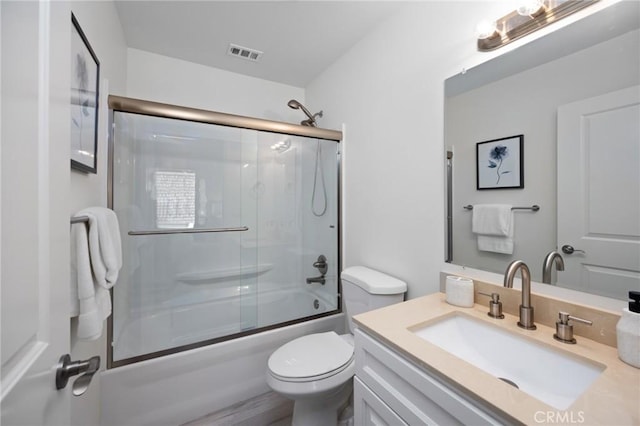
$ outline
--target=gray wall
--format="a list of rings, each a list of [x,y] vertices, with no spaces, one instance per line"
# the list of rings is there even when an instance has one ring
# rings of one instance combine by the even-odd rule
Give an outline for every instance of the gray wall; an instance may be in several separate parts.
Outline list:
[[[511,259],[522,259],[531,267],[534,280],[541,280],[541,267],[544,255],[556,247],[556,112],[558,106],[639,84],[640,74],[637,53],[640,49],[640,36],[637,30],[515,75],[447,99],[445,105],[445,130],[446,144],[454,150],[454,202],[453,209],[454,231],[454,263],[500,273],[504,271]],[[525,189],[476,190],[476,143],[524,133]],[[471,212],[464,210],[463,205],[481,203],[503,203],[521,206],[540,205],[542,209],[536,213],[525,211],[515,213],[515,246],[513,255],[508,255],[478,251],[475,236],[471,232]]]

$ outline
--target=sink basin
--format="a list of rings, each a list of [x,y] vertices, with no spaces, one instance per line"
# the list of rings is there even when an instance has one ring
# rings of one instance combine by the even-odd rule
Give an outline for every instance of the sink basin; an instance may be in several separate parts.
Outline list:
[[[510,384],[517,386],[522,391],[559,410],[565,410],[589,387],[606,367],[581,359],[498,327],[492,324],[460,313],[456,313],[419,328],[409,329],[417,336],[441,348],[459,358]]]

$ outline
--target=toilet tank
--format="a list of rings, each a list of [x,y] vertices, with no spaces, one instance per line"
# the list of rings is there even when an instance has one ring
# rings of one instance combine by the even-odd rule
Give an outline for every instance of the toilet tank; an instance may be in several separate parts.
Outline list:
[[[341,274],[343,309],[348,319],[349,332],[354,333],[354,325],[352,320],[352,316],[371,310],[401,302],[403,301],[407,286],[405,282],[375,270],[362,266],[356,266],[345,269]]]

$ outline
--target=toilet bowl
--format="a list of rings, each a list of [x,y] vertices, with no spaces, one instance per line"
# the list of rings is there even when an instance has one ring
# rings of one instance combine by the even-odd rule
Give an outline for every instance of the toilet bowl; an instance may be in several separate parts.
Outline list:
[[[292,426],[329,426],[337,424],[340,413],[348,406],[353,387],[352,380],[355,370],[353,335],[353,324],[350,317],[362,312],[402,301],[406,288],[405,283],[392,277],[364,267],[347,268],[341,275],[342,291],[344,304],[343,309],[347,313],[349,334],[339,335],[333,331],[306,335],[293,340],[280,347],[270,356],[266,375],[268,384],[273,390],[286,397],[294,400]]]
[[[270,356],[268,363],[267,382],[272,389],[282,395],[295,401],[292,425],[327,425],[336,424],[337,415],[347,404],[352,391],[352,379],[355,370],[353,340],[351,335],[339,335],[334,332],[328,332],[307,335],[289,342],[278,349]]]

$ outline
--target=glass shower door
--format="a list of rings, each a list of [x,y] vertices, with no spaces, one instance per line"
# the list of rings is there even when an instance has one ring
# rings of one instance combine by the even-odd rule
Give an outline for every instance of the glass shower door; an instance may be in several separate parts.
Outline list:
[[[118,282],[113,289],[113,316],[111,322],[112,366],[117,366],[261,331],[265,329],[335,313],[338,309],[339,268],[338,237],[339,233],[338,176],[339,145],[333,141],[115,111],[114,118],[112,177],[112,206],[119,218],[123,248],[123,266]]]
[[[259,277],[259,290],[256,294],[258,327],[264,327],[314,316],[337,310],[338,278],[339,267],[338,260],[338,144],[333,141],[264,132],[258,132],[258,166],[254,194],[256,201],[258,238],[255,242],[259,249],[257,254],[259,263],[276,265],[270,274]],[[326,258],[327,270],[323,278],[319,269],[313,266],[321,255]],[[307,278],[318,279],[308,283]]]
[[[241,242],[256,229],[256,211],[246,207],[242,189],[245,181],[245,170],[256,163],[255,131],[132,114],[115,112],[113,190],[113,207],[119,218],[123,244],[123,270],[113,293],[113,362],[132,358],[240,332],[257,326],[255,310],[242,304],[255,298],[257,269],[256,250],[247,250]]]

